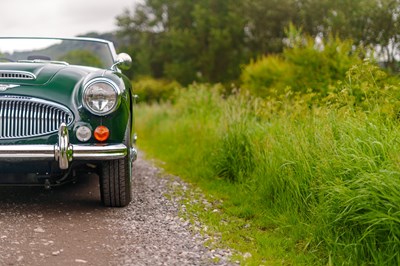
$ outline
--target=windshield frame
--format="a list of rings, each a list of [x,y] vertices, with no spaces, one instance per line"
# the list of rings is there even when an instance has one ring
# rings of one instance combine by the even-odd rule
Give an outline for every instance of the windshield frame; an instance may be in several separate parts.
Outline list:
[[[107,56],[105,65],[99,68],[110,69],[117,60],[117,55],[116,51],[112,42],[107,40],[95,38],[81,37],[67,37],[69,38],[61,37],[17,37],[11,36],[13,37],[0,36],[0,55],[2,55],[1,50],[1,44],[2,40],[11,40],[9,41],[15,40],[15,42],[22,41],[36,40],[38,41],[42,40],[44,41],[48,40],[50,44],[50,42],[54,41],[54,45],[58,41],[60,41],[60,45],[63,41],[68,42],[80,42],[95,43],[107,46]],[[37,48],[33,46],[31,50],[27,50],[21,51],[17,48],[8,54],[12,55],[16,53],[27,52],[33,52],[42,50],[45,48]],[[39,61],[44,62],[47,60],[16,60],[16,62],[25,62],[30,61],[34,63]],[[60,60],[50,60],[47,62],[54,63],[60,63]],[[84,64],[77,64],[83,66],[91,66]],[[49,45],[47,48],[52,47]]]

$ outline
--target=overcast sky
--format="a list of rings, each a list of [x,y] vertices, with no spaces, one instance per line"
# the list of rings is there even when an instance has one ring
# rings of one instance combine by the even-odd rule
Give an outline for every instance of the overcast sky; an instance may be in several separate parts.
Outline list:
[[[116,29],[116,16],[123,13],[124,7],[133,10],[135,4],[139,0],[1,0],[0,29],[0,36],[26,36],[65,37],[71,37],[93,31],[101,33],[111,31]]]

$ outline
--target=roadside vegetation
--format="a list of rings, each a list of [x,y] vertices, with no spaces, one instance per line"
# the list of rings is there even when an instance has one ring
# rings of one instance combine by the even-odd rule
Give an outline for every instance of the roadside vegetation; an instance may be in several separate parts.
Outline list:
[[[287,75],[273,83],[266,82],[268,73],[275,77],[276,68],[259,72],[258,67],[264,67],[265,61],[284,62],[278,57],[266,57],[250,64],[243,71],[243,87],[232,89],[228,94],[222,85],[193,84],[183,89],[176,90],[173,99],[165,102],[140,105],[137,111],[138,119],[139,147],[145,150],[148,156],[162,160],[166,169],[201,187],[207,194],[222,201],[217,207],[219,212],[202,214],[204,221],[221,233],[223,241],[243,253],[251,253],[243,262],[256,265],[262,264],[355,265],[371,264],[378,265],[398,265],[400,261],[400,181],[399,80],[383,71],[373,62],[349,59],[338,49],[334,58],[328,59],[349,68],[336,79],[326,79],[314,89],[293,91]],[[313,77],[327,74],[325,69],[293,64],[288,67],[291,73],[302,72],[304,80],[315,81]],[[283,56],[295,54],[301,58],[309,54],[309,46],[290,48]],[[324,64],[326,49],[313,56],[313,64]],[[334,44],[338,45],[339,40],[333,40]],[[252,85],[250,92],[245,89]],[[280,89],[276,84],[283,84]]]
[[[397,58],[399,39],[400,2],[385,0],[336,1],[304,0],[218,0],[212,1],[162,0],[145,0],[132,11],[127,10],[117,18],[120,49],[130,52],[134,60],[134,69],[126,73],[133,81],[134,90],[142,99],[136,110],[139,148],[145,151],[147,157],[158,159],[166,170],[201,188],[213,206],[209,208],[198,204],[190,207],[190,212],[201,219],[208,227],[207,233],[219,235],[223,244],[234,248],[243,255],[239,259],[245,265],[400,265],[400,79],[396,74],[399,68]]]

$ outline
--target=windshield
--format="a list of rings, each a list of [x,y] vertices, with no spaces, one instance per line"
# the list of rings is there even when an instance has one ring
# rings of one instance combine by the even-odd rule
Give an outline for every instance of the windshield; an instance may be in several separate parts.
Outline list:
[[[79,65],[103,68],[110,68],[114,61],[114,53],[113,46],[108,42],[100,40],[79,38],[71,39],[59,39],[37,38],[8,38],[0,37],[0,62],[41,62],[45,61],[57,63],[61,63],[65,62],[74,65]]]

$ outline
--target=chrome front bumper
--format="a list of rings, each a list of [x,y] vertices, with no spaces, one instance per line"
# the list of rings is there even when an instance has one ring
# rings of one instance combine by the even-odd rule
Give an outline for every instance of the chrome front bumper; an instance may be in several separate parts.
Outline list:
[[[133,148],[129,148],[123,144],[113,144],[81,145],[77,145],[69,143],[69,136],[67,127],[63,122],[58,129],[58,143],[54,145],[0,145],[0,161],[14,161],[37,160],[55,160],[59,162],[60,169],[68,169],[70,162],[75,159],[78,160],[111,160],[124,158],[129,152],[131,160],[134,161],[137,156],[137,151]]]

